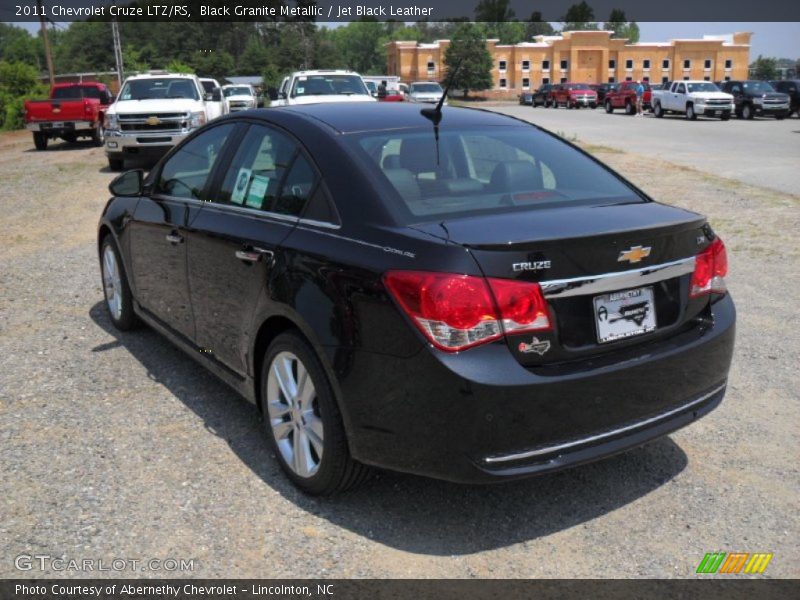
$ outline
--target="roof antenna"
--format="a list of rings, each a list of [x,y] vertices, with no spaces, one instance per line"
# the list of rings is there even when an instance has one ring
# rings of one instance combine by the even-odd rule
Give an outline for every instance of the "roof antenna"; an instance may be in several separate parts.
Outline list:
[[[450,74],[444,90],[440,99],[435,108],[424,108],[420,110],[421,115],[432,122],[434,127],[434,132],[436,147],[437,167],[440,163],[439,154],[439,126],[442,116],[442,105],[453,82],[459,70],[463,60],[462,57],[458,62]]]

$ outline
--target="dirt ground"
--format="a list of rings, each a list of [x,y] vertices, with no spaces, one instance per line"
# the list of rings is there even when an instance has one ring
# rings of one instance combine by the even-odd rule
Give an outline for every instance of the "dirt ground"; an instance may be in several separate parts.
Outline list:
[[[692,577],[705,552],[773,552],[766,576],[800,578],[800,455],[798,451],[800,336],[798,316],[800,199],[646,157],[588,145],[588,149],[657,199],[705,213],[727,244],[730,264],[729,287],[738,307],[737,344],[727,397],[715,412],[684,430],[623,455],[558,474],[494,487],[468,487],[385,472],[357,491],[331,499],[312,499],[299,494],[283,477],[262,436],[256,410],[149,329],[122,335],[111,328],[103,309],[94,233],[113,174],[107,171],[102,149],[55,144],[46,152],[35,152],[27,132],[0,134],[0,452],[0,577],[87,576],[97,574],[15,569],[15,557],[27,553],[79,559],[195,559],[190,572],[110,572],[103,575],[224,577]]]

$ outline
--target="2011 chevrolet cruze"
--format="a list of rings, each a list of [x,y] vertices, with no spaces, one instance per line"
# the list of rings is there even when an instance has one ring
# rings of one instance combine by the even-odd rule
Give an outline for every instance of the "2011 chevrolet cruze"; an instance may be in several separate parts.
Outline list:
[[[727,270],[726,248],[701,215],[658,203],[587,154],[536,126],[493,113],[458,108],[437,109],[375,103],[359,105],[324,104],[251,111],[215,120],[178,145],[147,175],[134,170],[117,177],[99,225],[98,249],[110,321],[123,331],[143,320],[260,407],[268,436],[287,475],[305,492],[323,494],[343,490],[362,479],[370,465],[462,482],[492,482],[540,473],[588,462],[641,444],[692,422],[718,405],[724,395],[734,342],[735,308],[723,281]]]

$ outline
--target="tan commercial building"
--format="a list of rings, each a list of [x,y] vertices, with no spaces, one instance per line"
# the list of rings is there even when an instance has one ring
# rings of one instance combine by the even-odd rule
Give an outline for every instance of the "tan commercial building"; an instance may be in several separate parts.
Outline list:
[[[545,83],[573,82],[596,83],[642,80],[658,83],[670,80],[695,79],[714,81],[747,78],[748,72],[751,33],[744,32],[715,36],[705,36],[701,39],[675,39],[668,42],[627,44],[625,39],[611,39],[608,31],[569,31],[557,36],[536,36],[533,41],[501,46],[496,39],[486,39],[486,45],[493,59],[492,77],[494,85],[488,96],[515,96],[524,90],[534,89]],[[444,58],[450,40],[438,40],[427,45],[411,41],[395,41],[387,44],[387,58],[388,74],[399,76],[403,82],[443,79],[445,71]]]

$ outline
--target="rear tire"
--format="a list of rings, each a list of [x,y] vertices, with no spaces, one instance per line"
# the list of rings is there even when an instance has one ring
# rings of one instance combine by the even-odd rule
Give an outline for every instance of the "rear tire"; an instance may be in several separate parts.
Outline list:
[[[370,473],[369,468],[353,459],[350,454],[342,418],[332,388],[316,354],[307,342],[296,332],[289,331],[276,337],[268,347],[261,365],[261,402],[267,436],[279,463],[289,479],[304,492],[314,495],[330,495],[347,490],[363,482]]]
[[[747,104],[743,106],[742,111],[742,117],[746,120],[751,120],[755,117],[754,112],[752,108],[749,104]]]
[[[123,331],[131,330],[138,325],[138,320],[133,308],[133,300],[125,269],[116,245],[109,233],[103,240],[101,247],[101,272],[103,288],[106,301],[106,308],[111,322],[116,329]]]
[[[628,101],[625,106],[625,112],[628,116],[632,116],[636,114],[636,109],[633,104],[632,102]]]
[[[39,132],[33,132],[33,139],[36,150],[43,151],[47,149],[48,142],[48,138],[45,133]]]
[[[92,133],[91,138],[92,143],[96,146],[100,147],[104,145],[104,131],[102,123],[98,122],[97,126],[95,128]]]
[[[604,104],[605,110],[608,114],[612,114],[614,110],[610,100],[606,100]]]
[[[664,114],[664,112],[660,104],[661,103],[656,103],[653,108],[653,112],[655,117],[658,118],[663,118]]]
[[[123,159],[115,159],[109,158],[108,161],[109,167],[111,171],[120,171],[124,168],[124,163]]]

